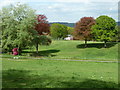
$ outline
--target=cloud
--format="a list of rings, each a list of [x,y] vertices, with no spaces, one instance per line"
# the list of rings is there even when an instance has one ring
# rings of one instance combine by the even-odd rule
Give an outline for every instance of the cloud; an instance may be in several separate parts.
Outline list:
[[[41,13],[46,15],[48,17],[49,21],[63,21],[74,22],[78,21],[81,17],[87,16],[85,17],[91,17],[89,16],[96,18],[101,15],[107,15],[112,17],[117,20],[117,7],[115,1],[114,3],[112,2],[104,2],[106,3],[102,2],[99,3],[95,2],[88,3],[78,2],[66,2],[68,3],[62,2],[58,2],[60,3],[55,2],[53,3],[44,3],[36,4],[39,6],[35,8],[39,10],[38,11],[37,13],[41,14]],[[112,8],[112,10],[109,9]]]
[[[51,1],[58,2],[86,2],[84,3],[91,2],[119,2],[119,0],[53,0]],[[50,1],[52,0],[48,0],[46,1]]]
[[[2,0],[4,1],[0,1],[0,8],[1,8],[8,5],[13,4],[16,2],[13,0]]]
[[[119,0],[26,0],[24,1],[33,2],[80,2],[84,3],[97,2],[119,2]]]
[[[36,13],[39,14],[44,14],[48,17],[49,21],[63,21],[74,22],[78,21],[81,17],[87,16],[91,16],[95,18],[96,18],[101,15],[108,15],[112,17],[117,20],[118,3],[119,0],[114,0],[114,3],[113,0],[3,0],[1,1],[0,2],[0,6],[5,6],[11,4],[15,4],[17,2],[26,3],[31,7],[37,11]]]
[[[118,10],[118,3],[114,3],[109,9],[110,11],[114,10]]]
[[[29,1],[27,0],[28,1],[18,0],[0,0],[0,8],[5,7],[3,6],[7,6],[11,4],[15,5],[15,4],[19,2],[20,3],[27,3]]]

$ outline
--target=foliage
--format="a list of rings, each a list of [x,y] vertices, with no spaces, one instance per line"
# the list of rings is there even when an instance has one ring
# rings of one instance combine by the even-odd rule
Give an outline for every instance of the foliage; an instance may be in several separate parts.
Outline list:
[[[115,42],[116,40],[116,42],[119,41],[120,41],[120,37],[119,39],[120,35],[120,26],[116,25],[115,28],[115,32],[116,30],[115,35],[115,36],[110,37],[113,39],[111,40]]]
[[[50,45],[52,41],[51,40],[50,36],[46,35],[41,35],[40,38],[40,45]]]
[[[118,40],[120,43],[120,26],[117,27],[118,33]]]
[[[35,25],[35,29],[38,33],[33,40],[34,43],[33,43],[36,47],[36,51],[38,54],[38,48],[39,44],[42,45],[49,45],[51,43],[51,39],[47,36],[45,35],[48,35],[50,32],[50,25],[48,24],[47,17],[44,15],[37,15],[37,19]]]
[[[0,25],[0,26],[2,29],[2,48],[5,49],[9,49],[11,52],[11,49],[16,48],[14,47],[23,48],[32,44],[29,43],[31,43],[34,35],[38,33],[34,30],[35,16],[36,18],[35,11],[25,4],[19,4],[19,2],[16,6],[11,5],[7,7],[2,8],[1,12],[0,10],[0,16],[2,17],[0,17],[2,21]]]
[[[48,34],[50,33],[50,25],[48,24],[47,17],[44,15],[37,15],[37,21],[35,27],[36,32],[37,31],[39,35],[44,35],[45,33]]]
[[[74,29],[73,27],[67,27],[67,30],[69,35],[73,35]]]
[[[52,41],[51,40],[50,36],[46,35],[37,35],[33,40],[33,44],[37,44],[38,43],[40,45],[50,45]]]
[[[62,39],[66,37],[68,35],[67,26],[61,24],[55,23],[51,25],[50,32],[51,36],[56,39],[60,39],[61,38]]]
[[[91,28],[93,24],[94,26],[95,22],[95,21],[93,17],[84,17],[80,19],[81,20],[77,22],[75,28],[75,33],[74,31],[75,37],[80,38],[85,40],[85,48],[86,46],[87,41],[91,36]]]
[[[115,37],[117,33],[117,29],[115,29],[116,23],[114,19],[110,17],[103,15],[101,16],[100,16],[96,19],[96,23],[93,27],[92,25],[92,34],[94,35],[94,39],[100,41],[104,41],[106,44],[107,41],[111,41],[113,38],[114,37]],[[106,48],[106,45],[105,46]]]

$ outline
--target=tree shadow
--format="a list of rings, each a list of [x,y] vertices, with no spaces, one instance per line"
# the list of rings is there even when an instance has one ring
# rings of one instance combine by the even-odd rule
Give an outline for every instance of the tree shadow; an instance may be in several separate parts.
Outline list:
[[[52,57],[57,56],[52,53],[56,53],[60,51],[60,50],[53,49],[51,50],[38,51],[38,53],[35,52],[37,51],[23,51],[21,52],[25,54],[26,53],[27,53],[31,56],[44,56],[48,57],[51,56]]]
[[[117,90],[118,86],[119,85],[113,82],[108,82],[94,79],[86,79],[82,82],[74,82],[76,81],[72,82],[74,81],[64,82],[63,83],[66,87],[75,88],[97,88],[95,89],[100,88],[104,88],[102,89],[109,88],[113,88]],[[71,87],[71,85],[72,85],[72,86]]]
[[[100,48],[98,49],[103,48],[104,48],[104,43],[88,43],[86,48]],[[107,45],[106,49],[107,48],[109,48],[114,46],[119,43],[115,42],[108,42]],[[76,46],[76,48],[80,48],[84,49],[85,48],[85,44],[80,44]]]
[[[85,79],[81,81],[81,79],[79,80],[78,78],[64,77],[56,77],[58,76],[53,77],[46,75],[48,74],[40,75],[30,74],[31,71],[25,70],[18,70],[13,69],[9,70],[3,70],[3,78],[2,80],[3,88],[111,88],[116,89],[118,88],[118,84],[117,84],[113,82],[109,82],[98,80],[89,79]]]

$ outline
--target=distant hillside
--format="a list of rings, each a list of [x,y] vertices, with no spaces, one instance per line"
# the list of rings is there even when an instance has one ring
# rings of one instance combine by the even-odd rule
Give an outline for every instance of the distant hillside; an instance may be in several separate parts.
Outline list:
[[[57,23],[62,24],[70,27],[74,27],[75,25],[75,23],[62,22],[51,22],[48,24],[52,25],[50,24]]]
[[[61,24],[71,27],[75,27],[75,23],[62,22],[51,22],[48,24],[52,25],[50,24],[57,23]],[[116,22],[118,26],[119,25],[120,27],[120,22]]]

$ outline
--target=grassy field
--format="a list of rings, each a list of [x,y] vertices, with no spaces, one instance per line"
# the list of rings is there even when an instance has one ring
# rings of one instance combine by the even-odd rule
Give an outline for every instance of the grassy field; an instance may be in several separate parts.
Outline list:
[[[62,41],[53,41],[51,45],[49,46],[39,46],[39,56],[41,56],[47,58],[55,58],[70,59],[74,59],[72,60],[76,59],[89,60],[93,59],[91,60],[113,60],[113,61],[118,59],[118,44],[116,43],[109,43],[107,44],[107,48],[104,48],[104,43],[102,42],[93,42],[89,41],[88,43],[88,47],[86,48],[84,48],[84,41],[66,41],[60,40]],[[25,50],[23,51],[23,55],[33,56],[37,55],[35,54],[35,50],[34,48],[30,50]]]
[[[23,59],[11,59],[5,58],[2,60],[3,66],[2,64],[3,70],[3,88],[117,88],[118,80],[118,64],[116,63],[109,63],[93,62],[89,62],[71,61],[66,61],[48,60],[41,60]]]
[[[23,50],[22,55],[23,56],[19,56],[19,59],[13,59],[14,55],[2,54],[3,59],[2,57],[3,83],[3,88],[54,88],[117,88],[118,82],[118,63],[89,62],[75,61],[73,60],[84,60],[111,61],[117,61],[118,57],[118,43],[107,43],[107,48],[103,48],[104,44],[101,42],[88,42],[88,47],[84,49],[84,42],[82,41],[66,41],[60,40],[62,41],[53,41],[51,45],[49,46],[39,46],[39,53],[36,57],[35,48]],[[62,60],[60,61],[55,59],[70,59],[74,61],[66,61]],[[34,59],[31,58],[35,57],[34,58]],[[28,57],[27,59],[25,58]]]
[[[41,58],[41,57],[51,59],[65,59],[82,60],[96,60],[100,61],[98,60],[106,61],[104,60],[109,61],[117,61],[118,59],[118,43],[112,42],[107,43],[107,48],[103,48],[104,44],[103,42],[95,42],[89,41],[88,43],[88,47],[86,48],[84,48],[84,41],[66,41],[62,40],[60,41],[52,41],[52,44],[49,46],[39,46],[39,52],[38,56]],[[19,57],[24,57],[29,56],[27,57],[34,56],[32,57],[36,56],[36,52],[34,47],[31,49],[29,49],[23,50],[22,56]],[[13,57],[13,55],[3,54],[3,57]]]

